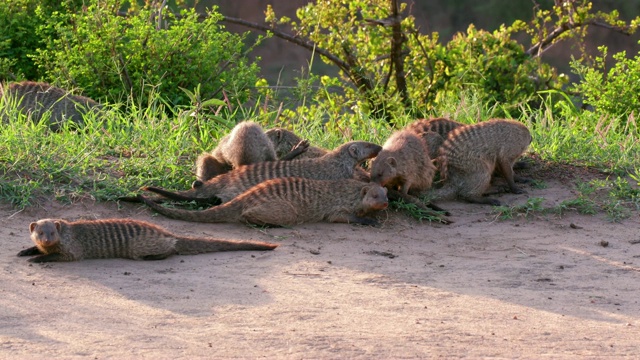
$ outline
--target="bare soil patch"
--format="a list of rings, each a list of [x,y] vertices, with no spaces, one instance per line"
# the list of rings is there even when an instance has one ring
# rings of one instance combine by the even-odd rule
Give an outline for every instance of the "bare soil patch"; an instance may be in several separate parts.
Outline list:
[[[127,358],[133,357],[190,358],[422,358],[442,357],[569,358],[636,357],[640,328],[640,222],[637,213],[622,223],[609,223],[603,215],[589,216],[570,214],[560,218],[552,215],[498,222],[490,207],[456,202],[439,203],[453,213],[451,225],[422,223],[392,211],[382,214],[383,226],[373,228],[343,224],[306,224],[290,228],[261,229],[239,224],[193,224],[155,216],[146,208],[131,204],[97,203],[87,200],[71,205],[51,203],[17,212],[8,205],[0,205],[0,320],[0,357]],[[204,234],[225,238],[273,241],[282,245],[272,252],[236,252],[172,257],[166,260],[149,262],[115,259],[32,265],[15,254],[30,245],[28,223],[43,217],[84,218],[130,217],[154,222],[177,233]],[[506,204],[521,204],[529,197],[544,197],[546,207],[576,196],[573,180],[602,174],[559,169],[546,172],[547,189],[524,186],[529,194],[497,196]],[[529,173],[543,172],[539,162]]]

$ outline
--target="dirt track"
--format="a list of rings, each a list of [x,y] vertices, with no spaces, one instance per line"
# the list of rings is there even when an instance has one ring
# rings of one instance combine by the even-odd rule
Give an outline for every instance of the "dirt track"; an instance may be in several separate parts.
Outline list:
[[[289,229],[259,229],[237,224],[194,224],[154,217],[146,208],[132,205],[98,204],[87,201],[69,206],[53,204],[16,213],[8,205],[0,206],[0,291],[0,357],[71,357],[252,358],[408,358],[445,357],[568,358],[637,357],[640,334],[640,257],[640,223],[637,213],[621,224],[610,223],[601,216],[570,216],[496,221],[489,207],[452,202],[440,204],[454,213],[452,226],[424,224],[388,211],[382,227],[374,228],[340,224],[308,224]],[[14,255],[29,245],[28,223],[42,217],[96,218],[130,217],[148,220],[180,233],[205,234],[227,238],[268,240],[283,244],[273,252],[238,252],[172,257],[164,261],[147,262],[116,259],[33,265]],[[546,190],[528,188],[528,196],[545,197],[548,206],[571,196],[572,189],[555,180]],[[527,195],[503,195],[499,199],[510,204],[525,202]]]

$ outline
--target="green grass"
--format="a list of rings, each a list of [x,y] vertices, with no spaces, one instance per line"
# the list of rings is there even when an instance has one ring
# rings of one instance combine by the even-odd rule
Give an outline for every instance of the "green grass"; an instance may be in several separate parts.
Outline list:
[[[142,186],[151,185],[174,189],[187,189],[193,180],[194,162],[200,153],[214,148],[218,139],[228,132],[238,121],[245,119],[257,121],[266,127],[279,126],[286,127],[309,139],[313,145],[331,148],[350,140],[366,140],[382,144],[394,129],[389,124],[373,120],[358,112],[330,119],[320,106],[285,111],[278,105],[257,101],[253,107],[238,106],[227,111],[202,107],[170,109],[160,97],[149,100],[149,105],[108,106],[104,117],[88,117],[84,128],[79,130],[67,129],[52,133],[44,123],[36,124],[17,112],[14,104],[4,104],[0,99],[0,113],[6,112],[11,120],[0,127],[0,201],[9,202],[19,209],[34,205],[46,198],[55,198],[60,201],[71,202],[88,197],[101,201],[114,201],[117,197],[134,194]],[[532,131],[533,141],[529,149],[544,160],[596,167],[612,174],[612,181],[606,184],[580,185],[583,195],[548,212],[562,213],[574,210],[585,213],[596,211],[605,213],[613,220],[623,219],[629,209],[637,209],[640,203],[638,190],[634,187],[640,177],[640,162],[636,157],[639,132],[634,121],[595,119],[591,112],[581,112],[572,108],[558,109],[547,101],[540,109],[523,110],[522,122]],[[498,109],[485,107],[470,95],[458,101],[441,104],[441,111],[424,116],[446,116],[469,123],[494,117]],[[535,197],[520,207],[499,209],[499,217],[506,218],[541,213],[540,203]],[[418,218],[424,218],[424,214],[400,204],[396,206]],[[399,127],[414,120],[410,115],[395,119]],[[547,186],[542,180],[536,187]]]

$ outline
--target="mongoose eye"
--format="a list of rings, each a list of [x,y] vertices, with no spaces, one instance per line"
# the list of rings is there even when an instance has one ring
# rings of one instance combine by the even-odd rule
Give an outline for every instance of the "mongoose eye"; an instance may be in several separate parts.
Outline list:
[[[39,233],[40,236],[43,236],[44,234],[43,230],[42,232],[41,230]]]

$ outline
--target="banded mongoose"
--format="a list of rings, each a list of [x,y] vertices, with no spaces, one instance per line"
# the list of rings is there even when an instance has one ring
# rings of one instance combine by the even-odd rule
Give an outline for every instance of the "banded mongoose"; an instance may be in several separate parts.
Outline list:
[[[302,141],[300,137],[291,131],[283,128],[274,128],[266,131],[266,133],[274,145],[278,159],[287,154],[287,151],[293,152],[296,146]],[[300,159],[317,158],[325,155],[330,151],[321,147],[310,146],[303,152],[295,157],[295,159]],[[370,181],[369,173],[360,166],[356,166],[354,174],[354,178],[363,181]]]
[[[72,94],[68,91],[58,87],[46,83],[38,82],[24,81],[22,82],[6,84],[3,87],[0,83],[0,96],[5,97],[5,102],[10,104],[15,102],[18,109],[27,116],[30,116],[33,121],[38,122],[42,120],[46,112],[50,113],[48,120],[49,128],[55,131],[59,130],[65,121],[70,121],[79,126],[84,125],[84,115],[99,109],[101,105],[92,99],[82,96]]]
[[[338,147],[334,150],[319,158],[284,161],[280,160],[269,162],[264,162],[243,166],[209,180],[201,186],[184,191],[172,192],[154,187],[146,187],[142,189],[157,193],[169,199],[184,201],[189,201],[193,200],[207,202],[217,198],[224,203],[241,194],[253,186],[270,179],[285,177],[299,177],[320,180],[332,180],[353,178],[355,169],[359,164],[368,159],[375,157],[382,149],[379,145],[362,141],[352,141]],[[154,201],[163,201],[155,197]],[[120,198],[126,200],[134,200],[129,198]]]
[[[465,126],[465,124],[446,118],[441,117],[439,118],[419,119],[407,125],[405,128],[419,134],[427,144],[429,149],[429,154],[432,159],[436,159],[439,155],[439,148],[448,136],[449,132],[461,126]],[[524,169],[528,167],[527,161],[517,161],[512,168],[517,169]]]
[[[28,256],[39,255],[28,260],[35,263],[72,261],[95,258],[124,258],[138,260],[159,260],[164,259],[174,254],[185,255],[224,251],[257,250],[272,250],[279,245],[265,242],[224,240],[205,237],[193,237],[176,235],[156,225],[143,221],[124,219],[84,220],[72,222],[60,219],[42,219],[30,224],[30,237],[36,245],[19,252],[17,256]]]
[[[529,145],[532,139],[530,132],[524,124],[513,120],[494,119],[476,124],[458,127],[450,132],[440,150],[439,162],[441,175],[445,181],[442,188],[435,190],[434,195],[434,200],[456,196],[470,202],[497,205],[501,204],[498,200],[490,198],[481,197],[490,186],[491,176],[494,170],[498,170],[506,180],[511,192],[516,193],[524,192],[515,185],[512,165],[522,155]]]
[[[447,211],[434,204],[425,204],[413,196],[421,196],[431,187],[436,169],[427,151],[427,144],[418,135],[407,129],[395,132],[385,143],[381,152],[371,161],[371,181],[379,184],[389,189],[388,195],[389,199],[398,200],[414,204],[423,210],[435,216],[442,215],[433,211],[440,211],[448,215]],[[439,137],[436,133],[431,131],[423,134],[434,134]],[[447,219],[442,219],[441,222],[448,223]]]
[[[418,136],[410,130],[400,130],[393,133],[384,144],[379,154],[372,160],[370,173],[371,181],[390,188],[396,189],[405,194],[419,195],[431,187],[436,168],[433,164],[427,150],[425,142]]]
[[[243,121],[236,125],[229,134],[223,137],[219,142],[216,148],[210,153],[205,153],[199,156],[196,163],[196,182],[194,182],[193,187],[197,187],[206,181],[218,175],[228,172],[233,169],[243,165],[247,165],[260,162],[277,160],[276,151],[273,144],[260,125],[252,121]],[[282,154],[282,158],[286,160],[294,157],[307,150],[295,145],[300,145],[300,141],[290,147],[286,153]]]
[[[140,199],[156,211],[171,218],[195,222],[246,222],[260,225],[289,226],[307,222],[316,222],[325,221],[374,225],[378,221],[363,216],[373,211],[386,209],[388,205],[387,190],[378,184],[362,182],[354,179],[328,180],[315,180],[296,177],[288,177],[268,180],[254,186],[228,202],[205,210],[193,211],[164,207],[140,195]]]

